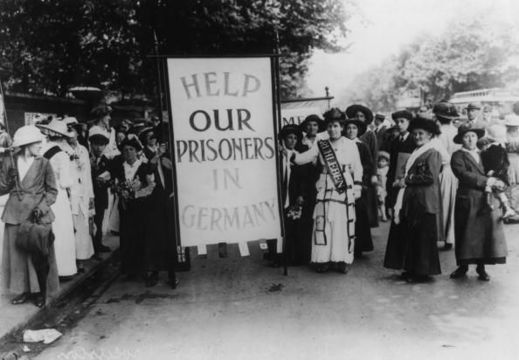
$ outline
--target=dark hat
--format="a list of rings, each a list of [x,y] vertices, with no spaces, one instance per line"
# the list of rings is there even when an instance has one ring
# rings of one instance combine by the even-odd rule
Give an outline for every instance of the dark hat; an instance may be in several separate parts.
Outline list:
[[[474,103],[469,103],[466,108],[468,110],[480,110],[481,108],[480,106]]]
[[[390,159],[390,154],[388,152],[384,151],[379,151],[378,154],[378,159],[383,158],[385,158],[388,162]]]
[[[392,114],[392,119],[396,121],[399,118],[403,118],[408,119],[409,122],[412,122],[414,117],[412,113],[410,111],[406,110],[401,110],[393,113]]]
[[[326,111],[323,115],[325,123],[326,124],[330,123],[328,122],[338,121],[342,124],[345,119],[345,114],[337,108],[331,108],[330,110]]]
[[[462,126],[458,127],[458,131],[457,135],[453,138],[454,143],[458,144],[462,144],[462,139],[465,134],[469,132],[475,132],[478,138],[479,139],[485,135],[485,130],[482,128],[474,128],[470,126],[466,125],[460,125]]]
[[[456,109],[456,108],[452,103],[445,101],[441,101],[443,102],[436,103],[433,107],[433,112],[436,116],[436,117],[445,119],[449,120],[453,120],[459,118],[459,114]]]
[[[94,116],[99,118],[111,113],[112,112],[112,108],[107,104],[101,104],[96,106],[91,110],[91,114]]]
[[[109,139],[105,136],[101,134],[95,134],[88,137],[91,144],[107,145],[109,143]]]
[[[281,130],[278,135],[278,139],[281,140],[283,139],[290,134],[295,134],[298,139],[301,137],[301,132],[298,125],[293,124],[288,124],[290,125],[285,125]]]
[[[434,135],[439,135],[441,132],[437,122],[434,120],[421,116],[416,117],[411,123],[409,127],[410,132],[416,129],[422,129]]]
[[[125,147],[126,146],[130,146],[135,148],[137,152],[142,150],[142,146],[141,144],[136,137],[132,137],[124,139],[120,145],[120,147],[121,149]]]
[[[303,132],[306,126],[309,122],[316,122],[318,125],[319,130],[317,131],[321,132],[325,130],[325,122],[317,115],[313,114],[306,117],[303,122],[300,123],[300,128]]]
[[[513,104],[512,109],[513,113],[516,113],[514,114],[519,115],[519,102],[517,102]]]
[[[367,129],[367,125],[365,122],[358,120],[355,118],[351,119],[346,119],[344,122],[345,129],[348,124],[353,124],[357,126],[358,130],[358,134],[357,136],[359,137],[365,133]]]
[[[151,127],[146,127],[138,131],[139,140],[144,144],[144,141],[145,139],[150,133],[154,135],[153,137],[157,138],[157,136],[155,132],[155,129]]]
[[[365,106],[359,104],[355,104],[350,106],[345,110],[347,118],[356,118],[357,114],[359,111],[363,113],[365,115],[366,119],[366,123],[369,124],[373,121],[373,114],[371,110]]]
[[[381,121],[385,120],[385,115],[384,115],[380,113],[376,113],[375,118],[377,120],[381,120]]]

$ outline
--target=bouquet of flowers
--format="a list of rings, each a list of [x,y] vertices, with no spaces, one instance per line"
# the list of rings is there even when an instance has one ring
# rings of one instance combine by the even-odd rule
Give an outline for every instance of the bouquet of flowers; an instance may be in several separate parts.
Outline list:
[[[114,191],[120,198],[123,208],[127,208],[126,207],[129,201],[135,199],[135,193],[141,188],[141,182],[137,178],[133,180],[127,180],[122,182],[116,181],[113,188]]]
[[[287,210],[287,215],[286,215],[288,219],[296,220],[300,218],[302,213],[302,206],[298,205],[292,205],[294,206],[290,206]]]

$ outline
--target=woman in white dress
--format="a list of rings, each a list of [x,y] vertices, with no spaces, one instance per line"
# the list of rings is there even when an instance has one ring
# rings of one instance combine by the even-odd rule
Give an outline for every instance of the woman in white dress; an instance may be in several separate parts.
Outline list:
[[[71,162],[71,169],[73,180],[70,193],[71,208],[72,212],[75,231],[77,264],[79,272],[84,272],[83,261],[91,258],[94,254],[94,249],[89,227],[89,220],[93,214],[93,203],[94,197],[89,154],[88,150],[78,142],[78,133],[75,127],[79,125],[78,120],[72,117],[68,117],[63,120],[66,124],[72,136],[63,145],[63,149],[69,157]]]
[[[47,136],[47,142],[43,145],[42,152],[43,157],[49,160],[55,175],[58,191],[56,201],[51,207],[56,218],[52,225],[52,229],[55,236],[54,244],[59,277],[71,277],[77,273],[76,258],[76,246],[71,205],[69,198],[69,193],[73,183],[70,158],[62,149],[67,138],[71,136],[64,121],[54,119],[47,125],[37,125]]]
[[[292,161],[299,165],[310,163],[318,159],[323,169],[316,184],[317,196],[316,205],[314,211],[314,222],[312,240],[311,262],[318,272],[326,272],[332,264],[340,272],[346,273],[353,261],[354,253],[355,219],[355,200],[361,196],[361,184],[363,171],[359,154],[356,143],[342,136],[344,115],[339,109],[332,109],[324,114],[329,139],[316,141],[312,147],[307,152],[289,154]]]

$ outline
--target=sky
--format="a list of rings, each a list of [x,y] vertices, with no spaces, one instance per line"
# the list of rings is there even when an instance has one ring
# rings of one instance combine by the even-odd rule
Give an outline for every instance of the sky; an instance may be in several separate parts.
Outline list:
[[[330,87],[330,95],[338,97],[346,90],[356,76],[372,67],[377,65],[390,56],[397,53],[401,47],[412,42],[418,36],[424,34],[433,35],[442,32],[450,21],[483,13],[492,13],[496,21],[503,22],[519,28],[519,0],[362,0],[356,0],[358,9],[351,19],[347,21],[347,26],[351,31],[347,36],[344,44],[352,44],[346,52],[330,54],[317,50],[311,58],[307,80],[307,84],[313,96],[324,96],[324,86]]]

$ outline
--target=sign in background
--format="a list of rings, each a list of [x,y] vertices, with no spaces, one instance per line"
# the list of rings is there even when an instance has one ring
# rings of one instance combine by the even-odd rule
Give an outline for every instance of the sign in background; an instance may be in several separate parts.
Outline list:
[[[274,114],[271,60],[267,58],[208,58],[168,59],[167,64],[170,95],[176,179],[179,229],[182,246],[200,246],[224,242],[243,244],[248,241],[264,239],[282,239],[278,191],[275,129],[276,123]]]
[[[286,125],[292,124],[295,125],[299,125],[303,122],[306,117],[310,115],[315,114],[322,117],[322,111],[317,107],[302,107],[298,108],[281,108],[281,128]]]

